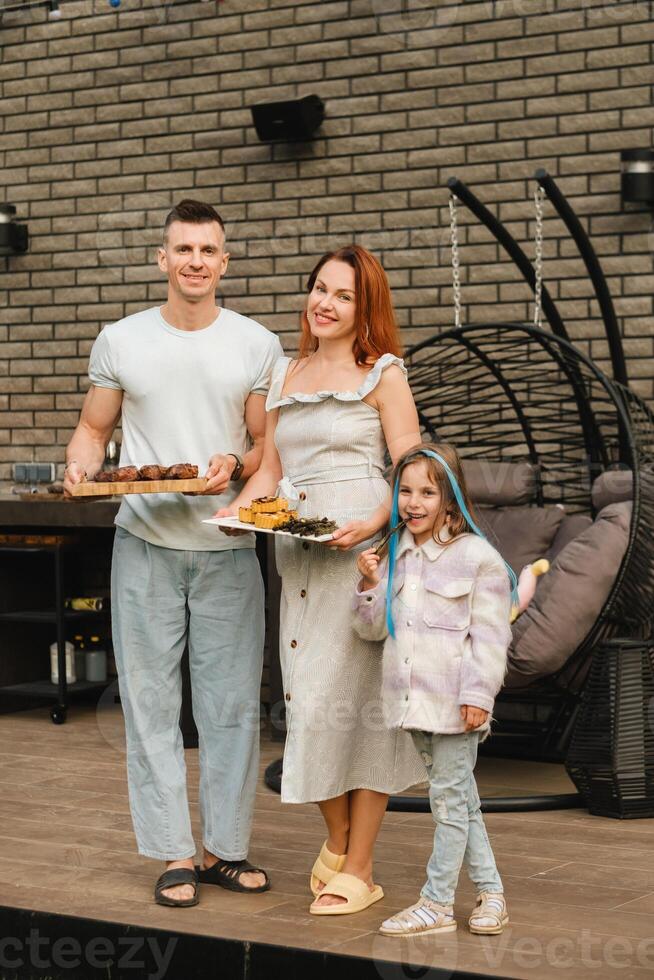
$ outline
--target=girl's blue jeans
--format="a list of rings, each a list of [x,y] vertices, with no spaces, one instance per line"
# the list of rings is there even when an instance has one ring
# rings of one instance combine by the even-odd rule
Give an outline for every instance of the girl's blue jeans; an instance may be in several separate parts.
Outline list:
[[[504,892],[481,813],[479,797],[473,772],[476,763],[479,734],[475,732],[443,735],[420,731],[412,731],[414,742],[426,766],[429,777],[429,799],[436,826],[433,851],[427,866],[427,880],[422,890],[422,895],[441,905],[452,906],[462,864],[466,865],[468,874],[478,891]]]

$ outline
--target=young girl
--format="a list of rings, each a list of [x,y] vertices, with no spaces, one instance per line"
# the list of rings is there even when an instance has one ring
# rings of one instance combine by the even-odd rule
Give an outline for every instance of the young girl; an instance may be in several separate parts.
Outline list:
[[[373,547],[361,553],[356,564],[362,576],[355,600],[355,630],[366,639],[384,640],[383,693],[385,720],[389,727],[409,729],[429,775],[431,809],[437,825],[425,883],[418,902],[382,923],[381,933],[395,936],[454,931],[453,902],[461,865],[465,863],[479,896],[468,923],[472,933],[499,934],[509,921],[502,885],[483,821],[474,775],[478,742],[487,735],[495,697],[503,681],[510,634],[509,622],[511,594],[506,564],[478,530],[472,518],[460,461],[452,446],[424,444],[404,454],[395,467],[392,528],[401,520],[405,530],[391,537],[387,567],[381,575],[380,556]]]

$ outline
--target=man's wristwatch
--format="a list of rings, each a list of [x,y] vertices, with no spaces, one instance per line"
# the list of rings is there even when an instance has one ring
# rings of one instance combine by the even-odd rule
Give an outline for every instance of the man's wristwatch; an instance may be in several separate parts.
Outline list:
[[[236,460],[236,465],[230,477],[230,481],[234,482],[238,481],[241,477],[244,467],[244,463],[242,458],[237,454],[232,452],[225,454],[231,456]]]

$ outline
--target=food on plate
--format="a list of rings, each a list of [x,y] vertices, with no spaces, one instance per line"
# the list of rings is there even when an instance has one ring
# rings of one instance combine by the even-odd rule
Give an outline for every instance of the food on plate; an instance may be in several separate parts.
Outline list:
[[[288,514],[281,512],[279,513],[258,513],[254,515],[254,523],[255,527],[265,529],[275,529],[284,526],[289,520]]]
[[[188,463],[179,463],[168,468],[165,473],[165,479],[194,479],[198,477],[198,466]]]
[[[287,501],[282,498],[260,498],[256,501],[252,501],[250,507],[239,507],[239,519],[242,523],[253,524],[255,528],[270,530],[283,530],[299,536],[320,536],[330,534],[337,529],[338,525],[328,518],[312,517],[299,518],[297,510],[255,511],[254,506],[257,503],[269,506],[272,500],[280,499],[287,505]]]
[[[285,498],[277,497],[262,497],[253,499],[250,506],[253,514],[262,513],[275,513],[279,511],[286,511],[288,508],[288,502]]]
[[[166,476],[167,468],[163,466],[153,464],[151,465],[146,465],[139,468],[139,479],[147,481],[158,480],[163,480]]]
[[[301,536],[306,536],[308,535],[317,537],[330,534],[337,530],[338,526],[333,520],[324,517],[322,518],[299,518],[291,519],[284,527],[284,531]]]
[[[139,472],[137,468],[133,466],[127,466],[116,469],[112,474],[112,482],[134,482],[139,480]]]
[[[259,513],[254,515],[254,523],[255,527],[260,528],[277,529],[279,528],[284,529],[289,522],[297,517],[297,511],[280,511],[274,514],[264,513]]]
[[[248,507],[239,507],[238,518],[241,523],[253,525],[255,529],[289,532],[299,536],[320,536],[332,534],[339,526],[329,518],[311,517],[298,518],[298,510],[288,510],[288,499],[281,497],[264,497],[253,499]]]

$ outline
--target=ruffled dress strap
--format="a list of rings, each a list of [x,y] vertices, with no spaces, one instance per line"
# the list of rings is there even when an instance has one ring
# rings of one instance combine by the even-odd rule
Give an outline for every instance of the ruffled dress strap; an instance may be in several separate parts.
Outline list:
[[[296,403],[318,403],[332,398],[339,401],[362,401],[378,384],[384,371],[391,365],[397,365],[407,378],[407,372],[402,359],[390,353],[386,353],[379,358],[355,391],[345,391],[323,390],[312,393],[293,392],[282,397],[281,393],[291,359],[287,357],[282,357],[274,364],[269,393],[266,404],[267,410]]]
[[[281,394],[288,369],[293,358],[286,356],[280,356],[274,363],[271,373],[271,379],[265,407],[267,412],[280,406],[279,405],[288,403],[286,399],[281,400]]]
[[[378,384],[381,379],[383,372],[390,366],[395,365],[399,367],[406,378],[409,375],[402,359],[391,353],[384,353],[376,362],[355,393],[354,393],[358,399],[362,399],[368,395]]]

